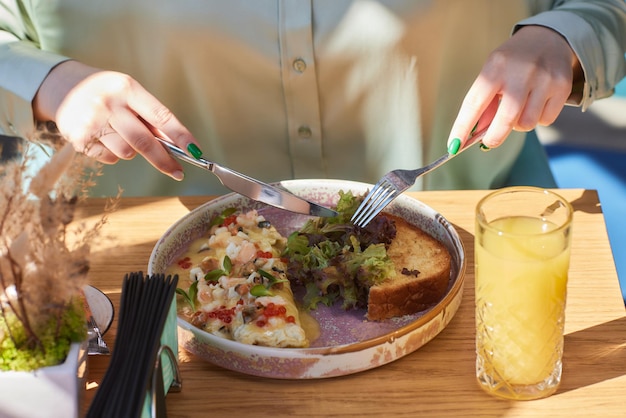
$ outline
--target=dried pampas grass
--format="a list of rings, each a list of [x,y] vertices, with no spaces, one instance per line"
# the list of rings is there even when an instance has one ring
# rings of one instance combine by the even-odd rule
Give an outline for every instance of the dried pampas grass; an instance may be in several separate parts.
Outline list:
[[[88,196],[88,191],[100,173],[98,164],[90,158],[75,152],[71,145],[63,142],[51,132],[45,129],[40,131],[40,138],[53,152],[51,158],[37,173],[29,174],[31,166],[35,163],[31,154],[32,148],[40,146],[34,143],[25,143],[21,160],[9,161],[0,167],[0,329],[0,344],[5,337],[15,339],[22,333],[26,334],[25,341],[14,341],[17,346],[26,345],[28,349],[43,348],[40,333],[49,327],[50,319],[56,319],[59,328],[62,316],[67,307],[81,295],[82,288],[86,285],[91,245],[99,238],[102,226],[106,223],[108,214],[115,209],[118,198],[111,199],[106,206],[102,218],[90,227],[72,222],[77,205]],[[19,326],[23,330],[10,329]]]

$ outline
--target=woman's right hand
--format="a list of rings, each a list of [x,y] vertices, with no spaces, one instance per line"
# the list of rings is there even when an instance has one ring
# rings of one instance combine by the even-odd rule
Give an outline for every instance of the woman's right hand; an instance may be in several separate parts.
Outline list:
[[[184,149],[197,142],[193,136],[169,110],[130,76],[117,72],[100,70],[72,60],[61,63],[52,69],[40,87],[33,101],[34,118],[41,121],[54,121],[61,135],[73,145],[76,151],[84,153],[106,164],[114,164],[120,159],[129,160],[140,154],[158,170],[177,180],[182,180],[184,175],[180,164],[170,156],[163,146],[154,139],[155,132]]]

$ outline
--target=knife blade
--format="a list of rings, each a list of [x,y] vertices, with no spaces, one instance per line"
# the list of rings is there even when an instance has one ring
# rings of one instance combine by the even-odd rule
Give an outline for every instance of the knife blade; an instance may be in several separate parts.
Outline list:
[[[288,191],[262,182],[258,180],[236,171],[207,160],[201,157],[196,159],[186,154],[182,149],[170,142],[156,136],[155,137],[166,149],[172,155],[179,159],[188,163],[207,170],[216,175],[222,184],[231,190],[247,197],[253,200],[265,203],[272,206],[293,212],[314,216],[323,217],[333,217],[337,216],[337,212],[329,208],[320,205],[295,195]]]

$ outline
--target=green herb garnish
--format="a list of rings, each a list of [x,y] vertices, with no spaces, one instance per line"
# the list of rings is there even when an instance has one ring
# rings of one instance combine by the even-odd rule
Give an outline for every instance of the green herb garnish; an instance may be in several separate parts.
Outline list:
[[[287,282],[289,280],[285,279],[280,279],[275,277],[275,276],[265,270],[259,269],[257,271],[260,276],[267,278],[269,283],[268,287],[270,287],[277,283]]]
[[[265,296],[273,296],[273,293],[267,288],[263,285],[259,284],[254,286],[250,289],[250,294],[256,297]]]
[[[223,262],[223,269],[216,269],[209,272],[203,278],[208,282],[217,282],[221,276],[228,276],[232,270],[232,263],[231,259],[227,256],[225,256]]]
[[[238,210],[235,208],[227,208],[214,218],[212,220],[209,225],[210,227],[214,226],[218,226],[222,224],[228,216],[229,216],[233,214]]]
[[[195,306],[195,302],[197,297],[197,290],[198,282],[194,281],[190,286],[187,292],[181,288],[176,288],[176,293],[182,296],[184,300],[188,303],[194,312],[196,310]]]

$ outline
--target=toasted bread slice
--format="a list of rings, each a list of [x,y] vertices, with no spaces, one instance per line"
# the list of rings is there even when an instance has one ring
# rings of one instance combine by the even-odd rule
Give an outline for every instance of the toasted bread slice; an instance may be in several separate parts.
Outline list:
[[[384,214],[395,221],[397,232],[396,236],[388,248],[387,253],[396,266],[396,275],[381,284],[373,286],[369,290],[367,318],[371,320],[380,320],[415,313],[428,308],[442,299],[448,287],[450,278],[451,258],[450,253],[444,245],[417,227],[396,216]]]

